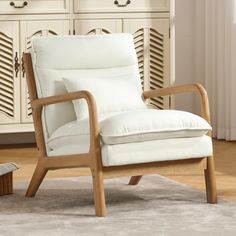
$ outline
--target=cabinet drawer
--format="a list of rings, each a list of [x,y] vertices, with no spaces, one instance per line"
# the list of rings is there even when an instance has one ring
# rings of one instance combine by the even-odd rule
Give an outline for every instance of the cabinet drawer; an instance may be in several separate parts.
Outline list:
[[[0,3],[0,14],[21,14],[42,13],[64,13],[69,12],[69,0],[19,0],[15,1],[7,0],[1,0]]]
[[[129,4],[127,0],[117,0],[118,4],[115,4],[115,0],[102,0],[98,1],[90,0],[77,0],[75,1],[74,2],[74,9],[75,13],[86,12],[150,12],[154,11],[163,12],[168,12],[170,8],[170,0],[130,0]]]

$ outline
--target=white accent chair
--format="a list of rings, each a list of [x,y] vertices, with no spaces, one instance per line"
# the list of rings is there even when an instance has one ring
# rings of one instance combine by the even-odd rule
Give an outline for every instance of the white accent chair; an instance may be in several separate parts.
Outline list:
[[[90,167],[93,181],[95,208],[97,216],[106,216],[106,210],[103,179],[121,176],[132,176],[129,184],[134,185],[140,181],[142,175],[156,173],[162,168],[186,165],[190,168],[198,166],[203,163],[205,171],[207,199],[208,203],[216,203],[217,199],[212,148],[211,131],[207,93],[201,85],[195,84],[172,87],[142,92],[137,59],[132,36],[128,34],[114,34],[110,35],[88,36],[65,36],[45,37],[34,39],[32,43],[32,53],[24,53],[24,60],[35,128],[39,157],[38,163],[27,192],[26,196],[33,198],[48,170],[65,168]],[[199,95],[202,109],[201,117],[184,111],[152,109],[146,105],[145,100],[154,97],[167,96],[185,92],[195,92]]]

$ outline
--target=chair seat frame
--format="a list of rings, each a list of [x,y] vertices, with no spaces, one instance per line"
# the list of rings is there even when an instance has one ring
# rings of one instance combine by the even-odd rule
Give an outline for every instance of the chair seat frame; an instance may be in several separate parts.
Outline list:
[[[150,163],[107,167],[103,167],[102,163],[100,141],[98,117],[96,103],[92,94],[87,91],[81,91],[48,97],[38,98],[35,82],[31,56],[31,53],[24,53],[23,58],[27,81],[29,94],[32,110],[33,119],[34,123],[36,140],[38,149],[38,162],[35,170],[26,193],[26,197],[34,197],[47,172],[51,170],[69,168],[86,167],[90,168],[93,182],[93,186],[95,209],[96,216],[104,216],[107,214],[105,201],[104,182],[104,178],[113,178],[123,176],[132,176],[129,183],[131,185],[135,185],[139,183],[143,175],[157,173],[164,168],[178,168],[183,165],[193,169],[200,168],[203,164],[204,168],[207,200],[208,203],[217,203],[216,178],[215,180],[214,160],[213,156],[207,157],[201,157],[192,159],[172,161],[165,161]],[[89,112],[90,136],[90,145],[89,152],[83,154],[48,157],[43,133],[42,114],[43,107],[53,104],[74,100],[76,99],[85,99],[87,103]],[[210,116],[208,98],[206,91],[200,84],[188,84],[190,85],[175,86],[156,90],[152,90],[143,92],[144,99],[149,99],[151,98],[191,92],[197,93],[200,98],[201,108],[201,116],[210,124]],[[207,134],[211,137],[211,131]]]

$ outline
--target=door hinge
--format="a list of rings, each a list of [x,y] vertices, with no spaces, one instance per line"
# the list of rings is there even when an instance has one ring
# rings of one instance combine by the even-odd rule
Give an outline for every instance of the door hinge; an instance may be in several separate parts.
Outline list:
[[[171,38],[171,29],[169,27],[169,38]]]
[[[73,35],[77,34],[75,32],[75,28],[73,31]]]

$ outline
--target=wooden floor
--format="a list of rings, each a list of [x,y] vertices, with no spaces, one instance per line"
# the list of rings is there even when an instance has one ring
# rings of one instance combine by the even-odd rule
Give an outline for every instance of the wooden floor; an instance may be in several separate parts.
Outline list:
[[[218,195],[222,197],[236,202],[236,142],[214,141],[215,162],[217,179]],[[0,163],[9,162],[15,162],[20,166],[20,170],[16,171],[14,174],[14,181],[20,181],[24,180],[29,181],[31,177],[35,167],[37,159],[37,148],[30,146],[32,147],[20,147],[14,148],[10,147],[0,148]],[[188,173],[162,173],[161,174],[170,178],[177,181],[187,184],[195,188],[201,189],[205,189],[203,173],[199,172],[192,173]],[[65,177],[72,176],[89,175],[89,170],[85,168],[81,169],[72,169],[55,171],[51,171],[47,174],[47,178]]]

